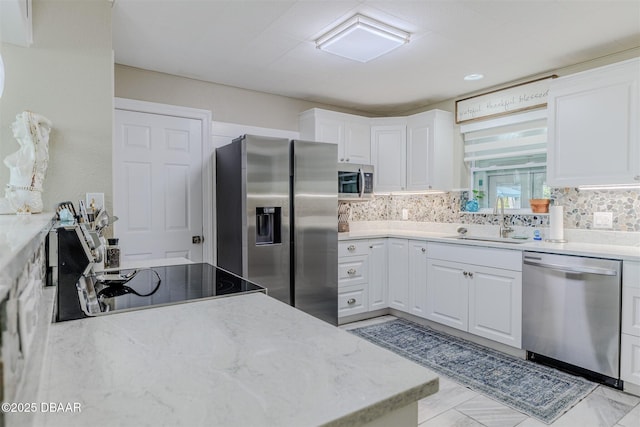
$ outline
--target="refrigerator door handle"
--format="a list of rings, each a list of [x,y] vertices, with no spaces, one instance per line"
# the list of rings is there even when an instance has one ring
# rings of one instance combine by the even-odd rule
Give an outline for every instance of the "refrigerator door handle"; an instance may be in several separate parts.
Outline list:
[[[359,187],[360,185],[359,192],[359,197],[362,198],[364,194],[365,188],[365,176],[364,172],[362,168],[359,168],[360,177],[359,182]]]

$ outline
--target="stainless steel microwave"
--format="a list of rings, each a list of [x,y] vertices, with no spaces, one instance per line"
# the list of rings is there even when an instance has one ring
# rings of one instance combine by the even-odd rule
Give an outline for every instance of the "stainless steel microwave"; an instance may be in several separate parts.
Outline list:
[[[370,165],[364,165],[345,163],[338,163],[338,196],[339,200],[351,201],[364,200],[372,199],[373,193],[374,167]]]

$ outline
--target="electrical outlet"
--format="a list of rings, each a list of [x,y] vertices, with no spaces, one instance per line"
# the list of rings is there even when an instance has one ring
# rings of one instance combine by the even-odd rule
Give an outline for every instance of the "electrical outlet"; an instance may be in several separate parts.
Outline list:
[[[613,228],[613,212],[594,212],[593,217],[593,228],[609,229]]]
[[[408,209],[402,209],[402,220],[408,220]]]

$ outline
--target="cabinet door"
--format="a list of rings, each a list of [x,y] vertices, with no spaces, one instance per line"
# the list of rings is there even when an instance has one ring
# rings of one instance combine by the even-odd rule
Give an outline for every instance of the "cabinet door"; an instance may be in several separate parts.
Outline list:
[[[316,124],[316,142],[334,143],[338,145],[338,161],[344,161],[345,128],[344,121],[340,119],[327,117],[318,117]]]
[[[469,321],[468,332],[521,349],[522,317],[522,278],[521,272],[476,266],[470,266],[466,269],[469,283]]]
[[[371,145],[370,140],[371,136],[369,122],[364,123],[357,121],[348,121],[345,125],[344,160],[346,162],[362,164],[371,164]]]
[[[427,302],[426,307],[427,311],[426,315],[427,319],[466,331],[468,326],[468,279],[463,273],[467,271],[464,264],[432,259],[428,260],[427,281]]]
[[[427,311],[426,307],[427,303],[427,243],[423,241],[409,240],[409,303],[410,313],[423,318],[427,318]]]
[[[439,190],[448,191],[454,187],[454,175],[459,172],[454,159],[453,126],[453,114],[442,110],[432,110],[407,117],[407,190]]]
[[[624,381],[640,386],[640,338],[636,336],[626,334],[621,334],[620,378]]]
[[[409,281],[408,272],[409,268],[408,257],[408,241],[404,239],[389,238],[388,241],[388,266],[389,264],[388,279],[389,307],[403,311],[409,312]]]
[[[636,59],[557,79],[551,85],[548,102],[548,185],[562,187],[585,185],[640,183],[640,162],[638,104],[639,100],[640,60]]]
[[[371,127],[371,145],[372,163],[374,167],[374,190],[377,192],[383,192],[404,190],[406,181],[406,126],[404,125],[389,125],[381,126],[377,125]]]
[[[369,249],[370,249],[368,262],[369,264],[369,311],[388,308],[388,286],[387,282],[388,274],[387,239],[374,239],[369,241]]]
[[[433,121],[425,116],[416,116],[408,119],[407,126],[407,181],[406,186],[407,190],[424,190],[431,189],[433,165],[433,143],[432,139],[433,133]]]

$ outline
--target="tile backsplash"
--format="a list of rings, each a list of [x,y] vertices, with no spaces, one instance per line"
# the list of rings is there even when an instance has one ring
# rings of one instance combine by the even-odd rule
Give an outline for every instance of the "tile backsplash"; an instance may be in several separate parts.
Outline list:
[[[350,210],[350,221],[388,221],[401,220],[403,208],[407,210],[409,221],[497,225],[500,217],[491,213],[476,213],[464,212],[463,207],[468,197],[467,192],[449,192],[441,194],[403,195],[405,194],[376,195],[373,200],[365,202],[348,202]],[[595,190],[581,191],[575,188],[552,188],[551,193],[552,204],[564,206],[564,227],[571,229],[593,229],[593,212],[613,212],[613,231],[640,231],[640,193],[637,189],[623,190]],[[519,213],[506,215],[509,224],[515,226],[548,226],[548,214]]]

